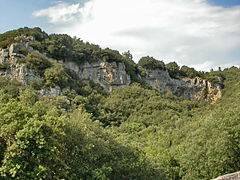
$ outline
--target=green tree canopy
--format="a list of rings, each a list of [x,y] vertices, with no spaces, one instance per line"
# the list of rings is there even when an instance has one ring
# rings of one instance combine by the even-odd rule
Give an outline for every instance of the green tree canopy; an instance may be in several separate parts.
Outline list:
[[[165,64],[161,61],[157,60],[152,57],[146,56],[147,57],[143,57],[139,60],[138,65],[144,68],[149,69],[160,69],[165,70]]]
[[[176,62],[171,62],[167,64],[166,65],[166,69],[168,70],[169,74],[172,78],[178,78],[180,74],[180,68]]]

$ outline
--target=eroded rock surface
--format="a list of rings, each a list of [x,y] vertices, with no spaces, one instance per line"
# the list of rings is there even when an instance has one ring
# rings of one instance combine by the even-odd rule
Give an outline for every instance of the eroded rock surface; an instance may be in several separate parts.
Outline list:
[[[197,77],[192,79],[190,78],[179,79],[175,79],[171,78],[168,72],[164,70],[157,69],[153,70],[146,70],[146,76],[141,78],[149,85],[163,92],[171,93],[175,95],[180,96],[186,99],[193,100],[206,100],[211,103],[215,103],[219,99],[222,97],[222,89],[220,84],[212,84],[207,81]],[[90,63],[87,62],[80,65],[74,62],[69,61],[67,62],[62,62],[66,67],[74,71],[77,75],[79,79],[84,80],[91,80],[96,83],[100,84],[105,90],[110,91],[114,89],[126,87],[132,83],[131,79],[125,68],[125,64],[121,62],[107,62],[100,59],[98,62]],[[11,45],[8,49],[0,49],[0,63],[9,66],[5,69],[0,69],[0,76],[9,79],[16,79],[24,85],[28,85],[32,81],[36,80],[40,78],[38,75],[35,75],[33,70],[27,68],[26,65],[17,63],[18,60],[25,57],[24,52],[31,52],[35,50],[28,43],[32,40],[31,38],[26,40],[26,42],[15,43]],[[57,87],[55,88],[46,90],[42,90],[40,94],[44,96],[57,96],[61,94],[61,90]]]
[[[75,63],[71,62],[67,62],[63,64],[67,67],[77,73],[79,78],[83,80],[86,79],[91,80],[96,83],[100,84],[103,88],[109,91],[112,91],[113,89],[120,88],[130,85],[131,81],[130,76],[127,74],[124,63],[120,63],[114,62],[110,63],[105,61],[98,61],[100,62],[90,63],[83,63],[85,64],[79,66]]]
[[[29,52],[33,51],[32,47],[29,46],[28,43],[14,43],[7,49],[0,49],[0,64],[4,64],[7,68],[4,70],[0,70],[0,76],[9,79],[15,79],[20,82],[24,85],[26,85],[30,83],[32,81],[40,78],[39,76],[35,75],[33,70],[27,68],[25,64],[21,64],[17,63],[18,60],[25,57],[26,56],[21,53],[21,50],[25,50]]]
[[[222,97],[222,89],[220,84],[214,84],[214,85],[209,82],[198,77],[194,78],[175,79],[171,78],[168,72],[163,70],[157,69],[153,70],[147,70],[147,75],[143,79],[151,86],[163,92],[173,93],[175,95],[180,96],[186,99],[193,100],[193,99],[198,100],[206,100],[211,103],[216,103],[216,101]]]
[[[240,178],[240,171],[238,172],[233,173],[218,177],[218,178],[212,180],[239,180]]]

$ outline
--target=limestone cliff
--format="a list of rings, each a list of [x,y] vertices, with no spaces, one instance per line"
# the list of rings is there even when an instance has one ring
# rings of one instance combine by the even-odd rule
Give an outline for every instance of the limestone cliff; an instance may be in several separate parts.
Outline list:
[[[81,65],[77,65],[76,63],[72,62],[65,62],[64,65],[70,69],[76,72],[78,76],[81,80],[87,79],[99,84],[105,89],[109,91],[112,91],[113,89],[120,88],[130,85],[131,81],[130,76],[127,74],[124,63],[111,62],[111,63],[104,61],[99,60],[101,61],[98,62],[90,63],[87,62]]]
[[[33,70],[28,68],[25,64],[19,63],[18,64],[18,60],[25,57],[26,56],[22,54],[21,50],[26,50],[24,51],[30,52],[34,51],[32,47],[28,45],[28,42],[24,41],[26,42],[16,43],[12,44],[9,48],[5,49],[0,49],[0,64],[6,66],[6,68],[2,69],[0,69],[0,77],[2,77],[10,80],[14,79],[18,81],[24,85],[29,85],[32,81],[40,79],[40,76],[35,74]],[[43,87],[39,92],[39,96],[57,96],[61,95],[61,90],[59,86],[57,86],[53,88],[47,88]]]
[[[156,69],[154,70],[147,70],[147,74],[144,78],[145,81],[151,86],[163,92],[173,93],[174,95],[183,97],[183,98],[191,100],[195,99],[196,100],[206,100],[211,103],[216,103],[217,100],[221,98],[222,94],[222,89],[220,84],[212,84],[209,82],[198,77],[194,78],[190,78],[176,79],[171,78],[168,72],[164,70]]]
[[[30,82],[34,80],[39,78],[39,76],[35,75],[33,71],[33,70],[27,68],[25,64],[21,64],[17,63],[18,60],[25,57],[21,52],[22,49],[26,50],[29,52],[33,51],[33,48],[28,45],[28,43],[24,42],[26,43],[15,43],[11,45],[8,49],[0,49],[0,64],[5,65],[7,69],[0,71],[0,76],[9,79],[15,79],[22,83],[23,85],[27,85]]]
[[[163,92],[171,93],[177,96],[180,96],[186,99],[193,100],[193,99],[200,100],[206,100],[211,103],[215,103],[222,96],[222,92],[220,84],[212,84],[207,81],[197,77],[192,79],[190,78],[178,79],[174,79],[170,77],[169,73],[165,70],[156,69],[154,70],[146,70],[146,76],[142,77],[139,75],[137,75],[149,85],[154,88],[158,89]],[[81,64],[76,63],[71,61],[61,62],[57,61],[75,72],[80,80],[91,80],[96,83],[100,84],[105,90],[110,91],[117,88],[122,88],[131,84],[132,82],[130,77],[126,70],[124,62],[113,62],[115,61],[108,62],[100,58],[99,61],[91,63],[86,62]],[[12,44],[9,48],[5,49],[0,49],[0,64],[8,66],[4,69],[0,69],[0,76],[10,79],[16,79],[24,85],[28,85],[32,81],[41,78],[37,75],[35,75],[33,70],[27,68],[26,65],[17,63],[18,60],[25,57],[24,52],[31,52],[35,50],[29,45],[29,41],[31,41],[34,39],[28,38],[23,42],[17,43]],[[45,88],[39,92],[44,96],[57,96],[61,94],[61,89],[58,87],[55,88],[46,90]]]
[[[239,180],[240,178],[240,171],[233,173],[224,175],[214,179],[212,180]]]

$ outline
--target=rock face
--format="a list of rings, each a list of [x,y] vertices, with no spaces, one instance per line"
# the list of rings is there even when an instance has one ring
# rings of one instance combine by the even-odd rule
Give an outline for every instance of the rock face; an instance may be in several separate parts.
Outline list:
[[[59,96],[63,93],[61,93],[61,88],[58,86],[57,86],[53,88],[45,88],[40,90],[39,93],[39,97],[48,96]]]
[[[218,177],[218,178],[212,180],[239,180],[240,178],[240,171],[238,172],[233,173]]]
[[[212,84],[205,80],[201,79],[197,77],[192,79],[188,78],[182,79],[175,79],[171,78],[168,72],[160,69],[153,70],[146,70],[146,76],[144,77],[138,76],[141,78],[149,85],[163,92],[171,93],[175,95],[180,96],[186,99],[193,100],[193,99],[200,100],[206,100],[211,103],[215,103],[222,95],[221,86],[218,84]],[[126,71],[125,64],[120,62],[107,62],[103,60],[99,60],[98,62],[90,63],[87,62],[83,64],[79,65],[74,62],[62,62],[63,65],[72,70],[77,74],[79,79],[84,80],[91,80],[96,83],[100,84],[105,90],[111,91],[114,89],[126,87],[132,83],[130,77]],[[28,44],[32,39],[30,38],[23,42],[17,43],[12,44],[8,49],[0,49],[0,64],[8,67],[4,69],[0,69],[0,77],[4,77],[8,79],[16,79],[24,85],[28,85],[32,81],[36,80],[40,78],[39,76],[35,75],[33,70],[27,68],[26,65],[17,63],[18,60],[25,57],[24,52],[31,52],[35,50]],[[50,89],[44,89],[40,91],[40,96],[59,96],[61,93],[61,89],[58,87]]]
[[[110,63],[105,61],[99,61],[99,62],[88,64],[90,63],[85,63],[79,67],[76,63],[72,62],[68,62],[64,63],[65,66],[74,71],[77,73],[79,78],[83,80],[86,79],[91,80],[96,83],[100,84],[103,88],[109,91],[112,91],[113,89],[120,88],[130,85],[131,81],[130,77],[126,72],[124,63],[120,63],[114,62]]]
[[[168,72],[160,69],[156,69],[154,70],[147,70],[147,76],[142,78],[147,84],[154,88],[158,89],[163,92],[171,93],[189,100],[206,100],[211,103],[216,103],[216,101],[222,97],[221,85],[215,83],[214,85],[207,81],[197,77],[192,79],[190,78],[180,79],[182,80],[171,78]],[[86,63],[80,66],[73,62],[65,62],[64,65],[68,68],[76,72],[80,79],[88,79],[93,81],[99,84],[107,90],[110,91],[117,88],[121,88],[127,86],[131,84],[131,80],[125,69],[124,63],[118,63],[114,62],[110,63],[102,61],[94,63]]]
[[[193,99],[198,100],[206,100],[211,103],[216,103],[216,101],[222,97],[221,85],[217,84],[212,85],[211,83],[207,81],[197,77],[192,79],[191,78],[177,79],[172,79],[167,71],[156,69],[154,70],[147,70],[147,75],[143,79],[151,86],[163,92],[166,92],[171,93],[177,96],[180,96],[186,99],[193,100]]]
[[[0,69],[0,76],[9,79],[15,79],[22,83],[23,85],[27,85],[28,83],[32,81],[40,78],[40,77],[34,74],[33,70],[27,68],[26,65],[17,63],[18,60],[25,57],[21,52],[21,50],[25,50],[29,52],[33,51],[32,47],[29,46],[28,43],[14,43],[16,44],[12,44],[8,49],[0,49],[0,64],[3,64],[7,66],[6,70],[2,71]]]

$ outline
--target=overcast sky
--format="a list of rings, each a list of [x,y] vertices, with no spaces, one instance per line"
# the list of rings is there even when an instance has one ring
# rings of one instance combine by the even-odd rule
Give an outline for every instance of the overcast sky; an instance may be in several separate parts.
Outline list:
[[[123,52],[129,50],[133,55],[136,62],[143,56],[148,55],[165,62],[176,61],[178,64],[191,66],[199,70],[210,70],[210,68],[237,66],[240,66],[240,0],[136,0],[65,0],[61,1],[41,0],[0,0],[0,32],[26,26],[31,27],[37,26],[49,33],[66,33],[72,36],[76,36],[86,41],[97,44],[104,48],[109,47]]]

